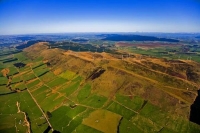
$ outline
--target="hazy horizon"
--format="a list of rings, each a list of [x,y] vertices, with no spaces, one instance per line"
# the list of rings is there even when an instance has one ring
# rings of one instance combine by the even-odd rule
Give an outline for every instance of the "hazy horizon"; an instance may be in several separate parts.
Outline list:
[[[60,1],[52,0],[36,0],[32,1],[28,0],[0,0],[0,35],[31,34],[51,34],[56,33],[60,34],[71,33],[102,33],[125,32],[140,32],[138,33],[147,32],[172,33],[200,33],[200,2],[197,0],[143,0],[139,1],[133,0],[85,0],[58,0]]]
[[[137,35],[148,34],[195,34],[199,35],[200,33],[200,32],[59,32],[45,33],[41,33],[37,32],[39,33],[22,33],[6,34],[0,34],[0,36],[15,36],[16,34],[16,36],[20,35],[18,36],[33,35],[63,35],[67,34],[65,35],[70,34],[133,34]]]

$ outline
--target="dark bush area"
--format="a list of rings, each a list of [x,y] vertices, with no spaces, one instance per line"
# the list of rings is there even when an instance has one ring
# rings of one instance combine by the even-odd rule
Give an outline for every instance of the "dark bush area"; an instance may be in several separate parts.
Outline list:
[[[3,63],[7,63],[19,60],[16,58],[12,58],[10,59],[9,59],[5,61],[3,61]]]
[[[33,41],[28,41],[27,44],[25,44],[15,47],[18,49],[23,49],[28,47],[36,43],[41,42],[47,42],[52,43],[52,41],[48,41],[40,40],[35,40]]]
[[[14,66],[20,68],[25,67],[26,64],[25,64],[21,62],[13,64]]]
[[[190,66],[186,71],[187,79],[190,81],[196,82],[200,79],[199,78],[198,74],[194,72],[194,71]]]
[[[51,129],[51,127],[49,125],[47,128],[43,133],[48,133]]]
[[[179,40],[171,39],[164,38],[160,38],[149,36],[133,35],[121,35],[113,34],[109,35],[103,35],[106,36],[104,39],[101,40],[117,41],[159,41],[174,42],[179,42]]]
[[[101,76],[101,73],[102,75],[105,71],[106,70],[99,68],[101,69],[97,69],[92,72],[92,74],[86,79],[90,79],[93,80]]]
[[[12,51],[4,53],[0,53],[0,56],[4,56],[14,54],[20,53],[22,51],[19,50],[17,51]],[[0,61],[2,61],[1,59]]]
[[[72,41],[77,42],[87,42],[88,40],[89,39],[79,38],[77,39],[72,39]]]

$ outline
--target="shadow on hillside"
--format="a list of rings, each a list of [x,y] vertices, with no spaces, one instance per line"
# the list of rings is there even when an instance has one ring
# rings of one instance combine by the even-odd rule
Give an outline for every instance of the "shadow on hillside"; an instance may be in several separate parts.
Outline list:
[[[190,113],[190,121],[194,122],[195,123],[200,125],[200,90],[198,90],[198,95],[195,100],[193,104],[192,104],[190,108],[191,108]]]

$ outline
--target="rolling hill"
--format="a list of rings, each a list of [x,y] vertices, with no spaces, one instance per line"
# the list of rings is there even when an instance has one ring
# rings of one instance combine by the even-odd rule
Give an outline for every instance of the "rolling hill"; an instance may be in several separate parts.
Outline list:
[[[195,133],[200,132],[200,127],[198,122],[192,118],[200,116],[197,112],[198,108],[199,95],[198,91],[200,82],[200,64],[189,60],[170,60],[146,56],[142,56],[138,54],[117,54],[90,52],[77,52],[55,48],[49,49],[48,43],[44,43],[40,42],[25,49],[23,52],[15,54],[13,58],[18,58],[5,63],[2,62],[8,60],[6,56],[1,57],[1,81],[5,82],[1,86],[1,102],[6,104],[0,107],[1,118],[0,127],[0,131],[16,131],[14,130],[26,131],[35,133],[40,132],[80,132],[91,132],[122,133],[127,132],[148,133],[152,132],[163,133],[171,133],[182,132]],[[13,63],[23,62],[26,65],[22,68],[14,67]],[[14,120],[9,124],[8,120]],[[190,112],[194,112],[192,116]]]

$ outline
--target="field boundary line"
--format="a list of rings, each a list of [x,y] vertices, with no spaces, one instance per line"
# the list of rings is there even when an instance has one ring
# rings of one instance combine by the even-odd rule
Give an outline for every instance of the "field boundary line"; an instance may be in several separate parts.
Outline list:
[[[50,127],[51,127],[52,132],[53,130],[53,128],[51,124],[43,111],[37,102],[28,89],[27,90],[28,92],[38,107],[42,113]]]

